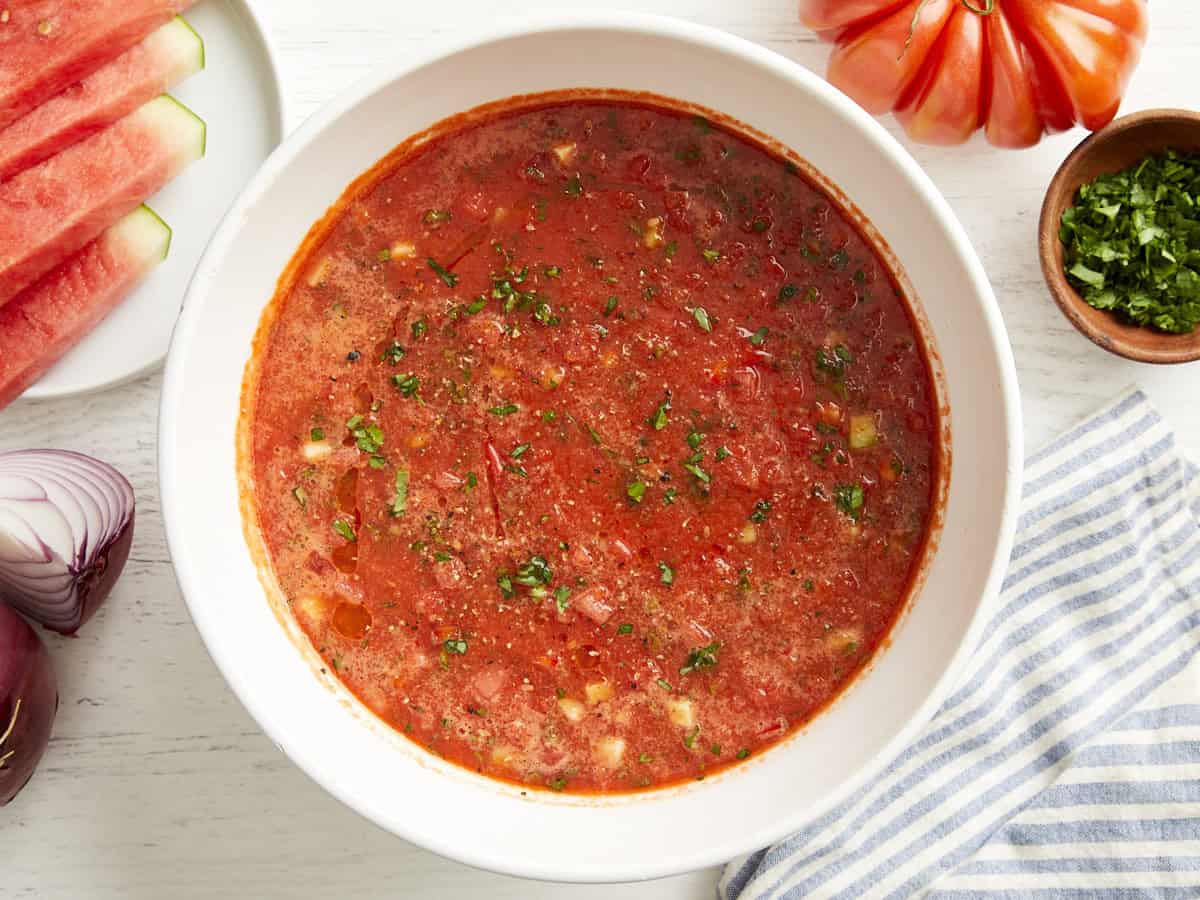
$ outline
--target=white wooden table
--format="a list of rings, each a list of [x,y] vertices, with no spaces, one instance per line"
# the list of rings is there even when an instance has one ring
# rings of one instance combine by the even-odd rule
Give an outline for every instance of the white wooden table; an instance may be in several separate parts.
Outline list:
[[[204,651],[181,600],[164,544],[155,477],[156,420],[160,376],[155,375],[101,396],[55,402],[19,402],[0,415],[0,447],[61,446],[92,453],[121,467],[137,488],[139,509],[136,539],[126,573],[104,610],[75,640],[49,638],[62,686],[62,708],[44,766],[18,801],[0,813],[0,897],[76,898],[322,898],[373,897],[664,900],[712,897],[716,869],[656,883],[615,887],[570,887],[531,883],[472,870],[415,848],[377,830],[322,792],[272,746],[232,696]],[[1054,137],[1032,151],[1005,154],[980,143],[948,150],[914,147],[914,152],[949,199],[975,242],[998,293],[1020,370],[1028,444],[1033,447],[1128,384],[1140,384],[1174,423],[1185,446],[1200,450],[1200,365],[1158,370],[1112,358],[1076,334],[1056,310],[1043,287],[1035,251],[1035,228],[1043,191],[1055,167],[1081,135]],[[544,5],[515,0],[500,7],[488,0],[417,3],[409,0],[256,0],[279,53],[291,127],[375,64],[403,56],[498,8],[512,12]],[[1200,23],[1186,0],[1157,0],[1150,48],[1128,96],[1125,110],[1168,105],[1200,107]],[[644,0],[635,6],[725,28],[821,72],[827,52],[796,21],[794,0]],[[557,0],[556,8],[586,4]]]

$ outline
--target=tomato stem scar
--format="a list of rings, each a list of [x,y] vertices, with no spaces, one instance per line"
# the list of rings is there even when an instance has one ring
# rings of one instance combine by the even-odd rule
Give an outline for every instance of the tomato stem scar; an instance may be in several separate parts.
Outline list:
[[[980,0],[980,5],[976,6],[971,0],[961,0],[963,6],[968,10],[978,15],[985,16],[989,15],[995,11],[995,0]]]
[[[980,16],[988,16],[996,10],[996,0],[960,0],[961,5],[970,12]],[[922,13],[930,0],[921,0],[914,12],[905,42],[897,59],[901,59],[910,47],[914,39],[916,29]]]

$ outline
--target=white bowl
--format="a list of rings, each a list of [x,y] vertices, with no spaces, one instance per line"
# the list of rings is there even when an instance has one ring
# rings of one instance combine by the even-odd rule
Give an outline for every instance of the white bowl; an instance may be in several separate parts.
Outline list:
[[[378,825],[447,857],[514,875],[566,881],[621,881],[663,876],[727,860],[785,835],[854,789],[934,712],[975,635],[980,609],[998,588],[1014,531],[1022,455],[1017,381],[1005,331],[984,271],[949,207],[911,157],[868,115],[809,71],[757,45],[682,21],[625,13],[592,13],[507,23],[458,41],[417,62],[404,61],[359,83],[311,119],[274,153],[222,223],[194,276],[167,362],[160,427],[160,479],[169,546],[189,609],[215,662],[248,710],[283,751],[326,789]],[[235,468],[235,428],[243,370],[260,313],[306,231],[352,180],[403,139],[452,114],[505,96],[571,87],[646,89],[725,112],[792,147],[840,187],[884,235],[915,287],[939,346],[953,415],[955,460],[941,542],[922,591],[894,632],[892,643],[831,709],[786,743],[716,778],[649,794],[586,799],[521,791],[444,763],[388,729],[335,681],[315,672],[312,652],[273,615],[243,537]]]

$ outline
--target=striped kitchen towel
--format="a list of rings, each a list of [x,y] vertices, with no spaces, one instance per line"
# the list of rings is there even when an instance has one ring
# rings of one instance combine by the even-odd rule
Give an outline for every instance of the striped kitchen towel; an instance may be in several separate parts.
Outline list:
[[[1134,392],[1076,427],[1028,460],[1017,536],[1006,580],[960,683],[922,733],[857,793],[783,842],[728,865],[719,889],[722,900],[775,898],[1200,897],[1200,658],[1200,472],[1181,456],[1170,430],[1141,392]]]

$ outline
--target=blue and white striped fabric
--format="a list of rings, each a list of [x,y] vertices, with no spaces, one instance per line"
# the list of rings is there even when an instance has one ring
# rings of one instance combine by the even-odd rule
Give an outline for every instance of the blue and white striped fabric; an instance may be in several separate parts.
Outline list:
[[[925,730],[858,793],[780,844],[729,865],[718,889],[723,900],[814,897],[946,898],[1019,897],[1200,897],[1200,658],[1200,472],[1178,452],[1172,434],[1142,393],[1134,391],[1028,459],[1020,523],[1007,577],[981,640],[957,687]]]

